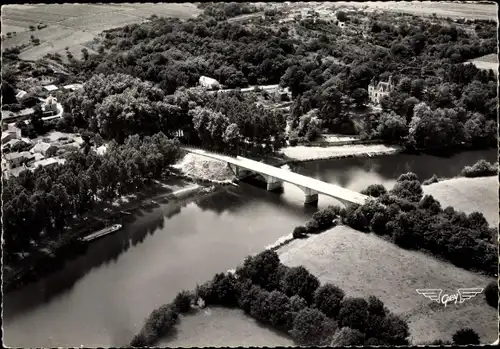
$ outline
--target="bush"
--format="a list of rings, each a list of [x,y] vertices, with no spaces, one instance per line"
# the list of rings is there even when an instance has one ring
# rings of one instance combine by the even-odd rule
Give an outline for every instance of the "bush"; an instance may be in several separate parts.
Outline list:
[[[316,291],[314,295],[314,306],[321,311],[330,318],[335,319],[339,312],[341,303],[345,295],[343,290],[331,284],[327,283],[327,284],[320,286]]]
[[[326,345],[328,342],[328,338],[333,334],[337,327],[336,323],[328,318],[319,310],[310,308],[306,308],[297,313],[293,322],[293,327],[289,332],[293,339],[300,345]]]
[[[307,229],[303,226],[298,226],[297,228],[296,226],[293,232],[293,238],[298,239],[306,237],[307,233]]]
[[[375,214],[370,222],[370,228],[375,234],[380,235],[385,235],[387,234],[387,230],[386,225],[389,220],[389,218],[386,212],[377,212]]]
[[[327,208],[322,210],[318,211],[313,214],[312,219],[316,221],[317,222],[317,226],[319,230],[323,230],[328,228],[332,226],[333,220],[336,218],[335,215],[330,209]]]
[[[364,232],[368,232],[369,224],[369,222],[363,213],[361,208],[357,208],[356,210],[347,210],[345,218],[345,223],[355,230],[358,230]]]
[[[383,185],[379,184],[374,184],[370,185],[365,189],[361,191],[361,195],[362,194],[374,197],[378,197],[382,195],[387,193],[387,191],[385,187]]]
[[[275,328],[280,329],[284,329],[289,330],[288,325],[289,327],[288,316],[291,306],[290,298],[286,296],[286,295],[279,291],[273,291],[268,294],[266,301],[266,311],[269,317],[269,323]]]
[[[139,334],[133,337],[130,346],[143,346],[152,344],[160,337],[168,333],[178,321],[178,314],[172,306],[168,305],[164,305],[156,309],[155,309],[145,321],[145,323]]]
[[[362,298],[355,298],[350,297],[344,298],[341,303],[340,310],[338,316],[339,327],[348,327],[359,330],[364,332],[367,324],[366,321],[368,317],[368,304],[366,300]]]
[[[386,310],[384,304],[381,300],[376,297],[372,295],[371,294],[368,298],[368,313],[381,316],[385,316],[386,312]]]
[[[306,228],[308,234],[313,234],[317,233],[320,229],[319,222],[313,219],[310,219],[310,220],[306,222],[305,228]]]
[[[418,206],[421,209],[427,210],[433,215],[437,214],[443,211],[442,210],[442,209],[439,201],[435,200],[432,195],[425,195],[419,203]]]
[[[468,178],[488,176],[495,175],[498,173],[498,163],[492,164],[484,160],[480,160],[472,166],[467,166],[461,171],[461,175]]]
[[[476,344],[480,344],[480,340],[479,336],[473,329],[467,328],[466,329],[462,329],[457,331],[453,336],[452,338],[455,345],[463,345]]]
[[[178,313],[186,313],[190,310],[191,306],[191,304],[194,300],[194,296],[191,292],[187,291],[180,291],[182,292],[178,293],[173,302],[173,305]]]
[[[485,297],[486,302],[491,306],[495,308],[498,308],[498,282],[496,281],[492,281],[486,286],[484,291]]]
[[[364,344],[365,334],[357,330],[348,327],[344,327],[337,331],[334,335],[330,344],[330,346],[335,347],[356,346],[360,346]]]
[[[439,182],[439,181],[438,177],[434,174],[431,178],[428,179],[423,181],[422,184],[423,185],[428,185]]]

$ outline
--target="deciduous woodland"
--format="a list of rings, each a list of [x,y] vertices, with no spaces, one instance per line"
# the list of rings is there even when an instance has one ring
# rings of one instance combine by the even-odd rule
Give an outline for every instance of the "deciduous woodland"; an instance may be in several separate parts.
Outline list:
[[[64,154],[66,163],[49,168],[39,168],[2,179],[4,260],[8,266],[20,262],[25,254],[40,250],[68,236],[75,224],[94,213],[98,203],[109,202],[125,194],[137,193],[171,174],[171,166],[181,158],[183,145],[198,146],[233,155],[258,156],[274,154],[283,147],[311,142],[322,133],[356,135],[361,139],[399,145],[406,151],[436,153],[497,147],[497,77],[492,70],[483,70],[465,61],[497,52],[497,23],[481,19],[459,24],[450,19],[428,18],[390,13],[337,12],[337,17],[346,27],[317,16],[287,21],[279,8],[261,11],[257,6],[237,3],[201,4],[201,16],[187,20],[152,16],[148,22],[105,31],[91,43],[92,51],[84,48],[80,59],[68,51],[66,64],[58,54],[47,54],[44,59],[31,63],[19,61],[20,47],[3,50],[2,110],[13,112],[35,107],[28,120],[15,123],[24,137],[34,139],[52,130],[82,134],[82,148]],[[304,267],[285,267],[276,253],[268,250],[246,259],[234,274],[220,274],[191,292],[183,291],[172,302],[153,311],[130,344],[134,346],[152,345],[171,330],[181,315],[188,312],[200,298],[208,306],[238,307],[253,318],[291,336],[300,345],[411,345],[407,322],[387,309],[378,297],[348,298],[343,290],[333,284],[323,284]],[[374,198],[362,206],[332,207],[316,212],[307,223],[294,229],[293,238],[303,238],[330,228],[335,220],[362,232],[378,234],[404,249],[423,250],[459,267],[495,276],[498,271],[498,233],[478,211],[468,214],[443,206],[431,196],[423,194],[421,183],[414,173],[401,174],[392,190],[373,184],[362,192]],[[56,94],[64,112],[61,118],[44,121],[37,97],[49,95],[30,90],[26,98],[16,97],[24,76],[36,77],[55,72],[48,63],[58,63],[70,72],[57,77],[57,83],[83,82],[83,88]],[[462,176],[473,177],[496,174],[496,167],[483,161],[463,170]],[[455,344],[478,344],[479,336],[467,327],[448,339]],[[256,87],[251,93],[241,93],[241,88],[275,84],[291,93],[277,97]],[[231,92],[208,91],[199,85],[201,75],[216,79]],[[498,302],[498,287],[492,283],[485,291],[486,302],[494,307]],[[381,81],[390,89],[375,103],[369,91]],[[6,149],[10,152],[28,149],[24,141]],[[107,152],[98,155],[94,147],[107,142]],[[253,20],[241,20],[242,14]],[[37,46],[36,36],[30,39]]]

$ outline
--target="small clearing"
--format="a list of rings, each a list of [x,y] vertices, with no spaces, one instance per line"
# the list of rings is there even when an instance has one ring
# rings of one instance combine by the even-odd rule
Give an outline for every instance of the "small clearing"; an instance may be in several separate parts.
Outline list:
[[[370,145],[350,145],[326,147],[319,147],[297,146],[284,148],[279,152],[290,158],[302,161],[328,159],[339,158],[353,156],[367,156],[384,155],[397,153],[401,150],[399,147],[380,144],[374,144]]]
[[[208,158],[192,153],[187,153],[181,161],[175,165],[173,167],[181,170],[183,174],[198,178],[219,181],[224,181],[234,179],[234,174],[229,168],[226,163]]]
[[[462,211],[468,214],[475,211],[481,212],[485,217],[491,226],[498,226],[499,221],[498,200],[498,187],[499,185],[497,176],[488,176],[490,177],[466,178],[455,178],[432,184],[423,186],[424,193],[431,195],[440,202],[442,207],[451,206],[458,210]]]

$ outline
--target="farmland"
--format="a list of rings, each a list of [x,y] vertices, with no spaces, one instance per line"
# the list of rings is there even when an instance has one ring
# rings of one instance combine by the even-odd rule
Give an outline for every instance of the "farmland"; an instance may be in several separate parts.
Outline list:
[[[497,313],[495,309],[487,305],[482,295],[461,304],[444,306],[436,304],[415,292],[416,288],[441,288],[449,294],[462,287],[484,287],[494,279],[464,270],[420,252],[405,250],[372,234],[362,233],[345,226],[339,226],[322,234],[313,236],[304,240],[296,240],[278,251],[281,261],[288,266],[305,266],[308,270],[319,278],[322,283],[331,282],[345,291],[347,296],[358,297],[366,297],[371,294],[380,298],[390,310],[404,317],[408,323],[413,344],[437,339],[450,340],[454,332],[461,328],[468,327],[473,328],[480,336],[483,343],[492,343],[497,337]]]
[[[496,54],[491,54],[484,56],[473,59],[468,61],[468,63],[470,63],[474,64],[477,68],[482,69],[492,69],[497,75],[498,73],[498,58]]]
[[[421,16],[431,16],[434,14],[439,17],[449,17],[453,19],[465,18],[466,19],[497,20],[497,7],[495,3],[487,4],[463,3],[453,2],[452,6],[446,2],[431,1],[419,2],[402,2],[389,1],[385,2],[364,2],[360,3],[350,2],[339,2],[335,3],[336,6],[345,5],[356,7],[366,7],[370,10],[377,10],[400,12]]]
[[[4,37],[2,43],[3,48],[9,48],[30,43],[31,34],[40,40],[40,45],[27,47],[20,55],[21,60],[36,60],[48,53],[64,53],[66,47],[75,57],[79,57],[82,48],[96,36],[103,31],[109,29],[146,21],[152,15],[171,17],[176,17],[184,19],[195,17],[200,11],[192,4],[139,4],[132,4],[94,5],[86,4],[28,5],[7,5],[2,8],[2,36],[10,32],[10,37]],[[38,29],[38,25],[47,25],[47,27]]]

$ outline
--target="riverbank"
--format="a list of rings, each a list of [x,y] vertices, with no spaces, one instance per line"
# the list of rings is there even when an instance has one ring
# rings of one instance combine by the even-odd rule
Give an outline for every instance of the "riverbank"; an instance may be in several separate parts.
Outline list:
[[[169,184],[159,181],[140,193],[123,196],[111,202],[101,202],[96,205],[95,209],[88,213],[84,216],[70,223],[62,234],[60,239],[56,241],[52,240],[47,240],[45,244],[26,258],[12,267],[4,266],[3,273],[3,283],[5,291],[9,291],[19,286],[24,280],[29,273],[47,258],[52,258],[71,248],[79,248],[81,244],[78,239],[87,235],[93,231],[115,223],[122,223],[133,213],[129,212],[140,208],[153,206],[159,204],[155,201],[166,201],[176,199],[182,199],[194,194],[199,193],[206,189],[205,187],[175,178],[171,178]]]
[[[400,153],[403,151],[402,147],[390,145],[378,144],[353,144],[349,145],[343,145],[323,147],[324,146],[298,146],[282,148],[278,153],[287,158],[287,164],[320,160],[328,160],[355,157],[370,157],[384,155],[390,155]]]

